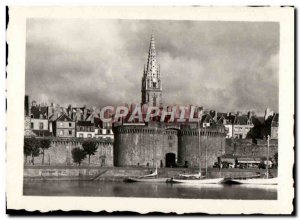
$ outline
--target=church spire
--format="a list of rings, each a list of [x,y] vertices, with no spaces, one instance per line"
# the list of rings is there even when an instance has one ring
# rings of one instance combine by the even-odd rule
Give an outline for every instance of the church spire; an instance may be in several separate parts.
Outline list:
[[[141,104],[147,104],[151,106],[161,106],[162,104],[162,84],[161,80],[160,75],[159,65],[156,59],[156,56],[155,41],[153,33],[151,36],[147,63],[144,68],[144,74],[142,78],[142,100]]]
[[[148,60],[147,64],[146,73],[148,75],[152,75],[153,77],[157,77],[158,68],[158,64],[156,58],[155,41],[154,36],[155,35],[151,34],[150,46],[149,47]]]

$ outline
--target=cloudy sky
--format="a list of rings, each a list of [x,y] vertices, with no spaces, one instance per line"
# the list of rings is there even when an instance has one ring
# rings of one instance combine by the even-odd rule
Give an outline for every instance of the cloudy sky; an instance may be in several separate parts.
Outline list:
[[[203,106],[207,109],[214,109],[218,111],[241,111],[254,110],[258,113],[263,112],[268,105],[273,110],[278,111],[278,95],[279,85],[278,79],[279,27],[278,23],[246,22],[219,22],[185,21],[111,20],[65,19],[27,19],[26,64],[26,93],[33,99],[39,102],[53,102],[61,105],[90,106],[120,105],[126,103],[141,103],[141,80],[143,72],[143,67],[146,62],[151,32],[155,37],[158,63],[160,63],[163,86],[163,105],[179,104],[184,105],[193,104]]]

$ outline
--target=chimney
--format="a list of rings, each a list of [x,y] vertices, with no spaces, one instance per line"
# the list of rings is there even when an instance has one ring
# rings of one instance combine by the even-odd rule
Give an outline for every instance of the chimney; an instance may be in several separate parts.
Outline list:
[[[247,115],[249,120],[250,119],[251,119],[253,115],[251,111],[249,111]]]
[[[217,111],[215,111],[215,115],[213,119],[214,119],[215,122],[217,122]]]
[[[85,106],[83,114],[83,120],[86,120],[87,116],[87,108]]]
[[[31,113],[30,109],[31,111],[29,96],[27,95],[25,95],[25,116],[30,116],[30,111]]]

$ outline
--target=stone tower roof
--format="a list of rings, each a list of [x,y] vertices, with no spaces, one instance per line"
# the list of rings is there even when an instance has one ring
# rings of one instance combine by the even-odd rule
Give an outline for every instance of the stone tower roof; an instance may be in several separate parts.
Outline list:
[[[145,75],[151,76],[155,78],[158,77],[159,71],[159,65],[156,59],[156,55],[155,42],[154,36],[152,33],[150,43],[148,56],[148,60],[147,65],[145,69]]]

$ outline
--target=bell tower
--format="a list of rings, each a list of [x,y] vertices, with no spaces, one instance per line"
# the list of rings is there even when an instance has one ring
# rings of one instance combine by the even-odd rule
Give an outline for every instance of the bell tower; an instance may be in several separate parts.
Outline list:
[[[162,105],[162,85],[159,65],[156,59],[155,41],[152,33],[151,37],[147,64],[144,67],[144,71],[142,79],[142,100],[141,105],[147,104],[149,106],[158,106],[158,107]]]

